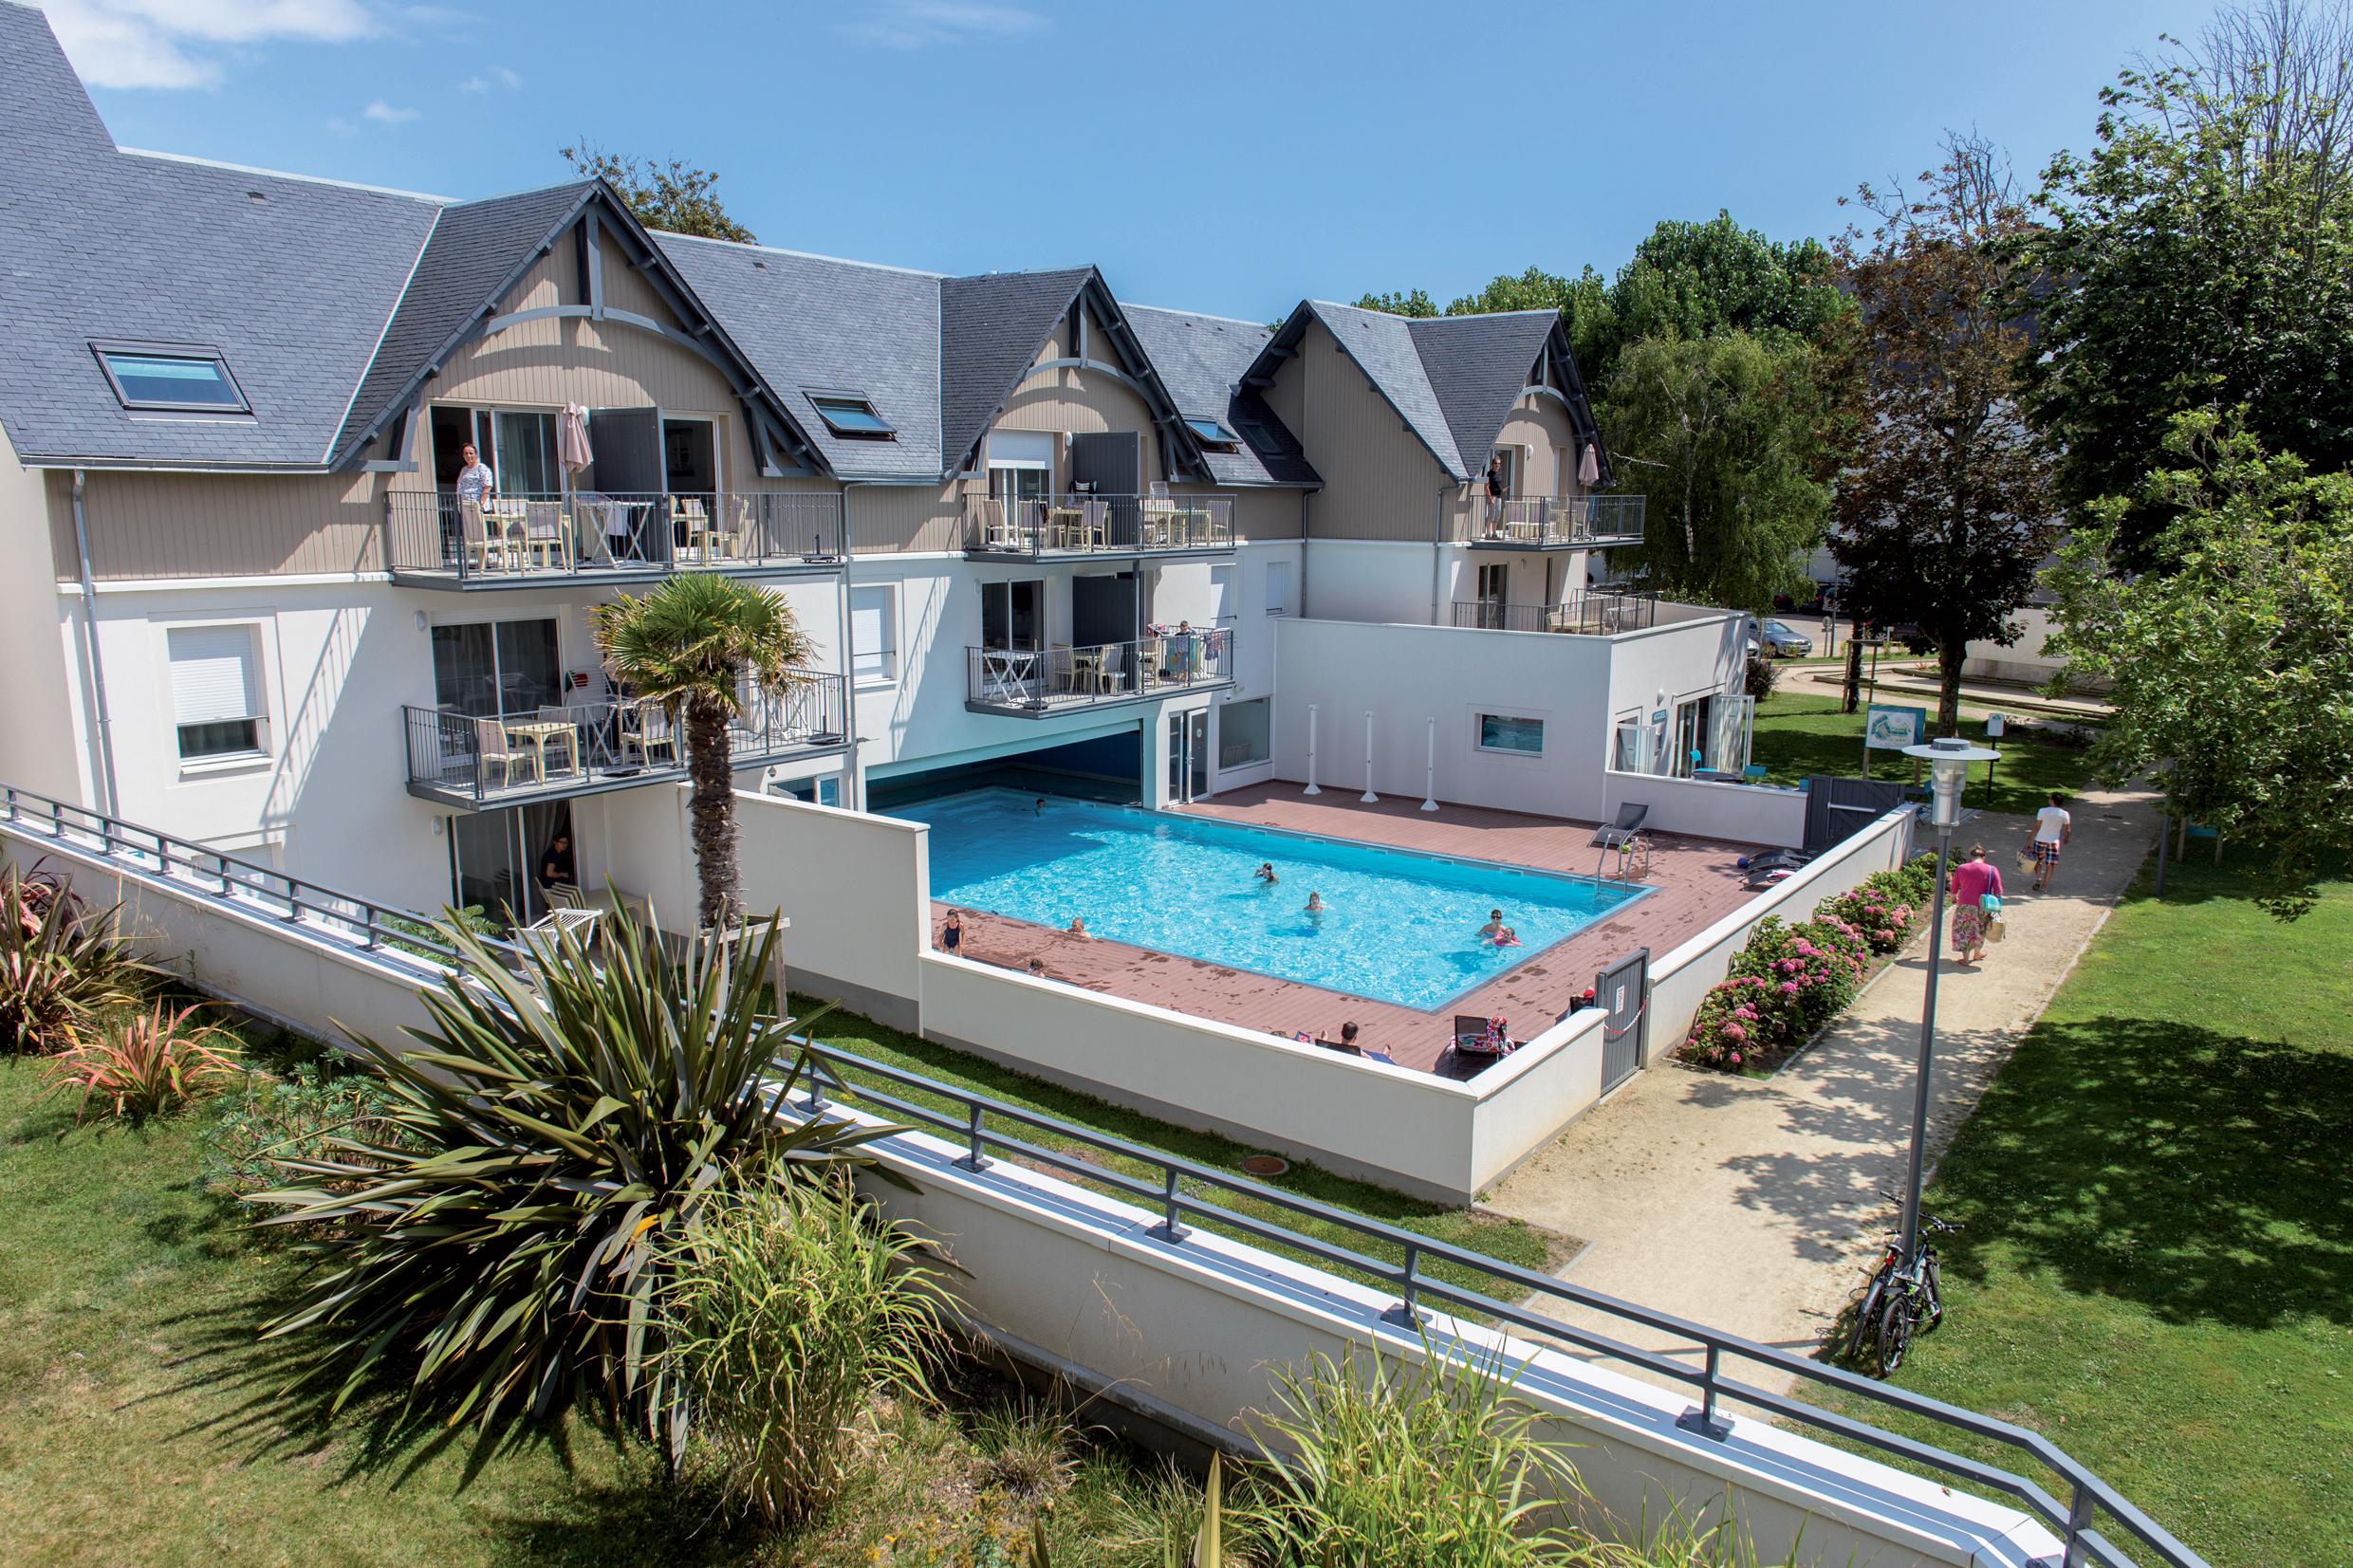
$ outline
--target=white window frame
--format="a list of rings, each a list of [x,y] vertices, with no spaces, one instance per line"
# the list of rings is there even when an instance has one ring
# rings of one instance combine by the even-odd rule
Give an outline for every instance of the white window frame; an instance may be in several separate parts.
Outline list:
[[[273,688],[266,632],[269,619],[250,612],[204,618],[178,618],[156,623],[162,637],[161,694],[169,751],[182,778],[246,770],[270,762],[275,754],[272,740]],[[176,634],[210,632],[244,633],[249,713],[192,721],[182,720],[177,685],[178,663],[173,645]],[[249,722],[254,726],[254,744],[251,748],[190,755],[182,749],[181,730],[192,724]]]
[[[1550,714],[1527,711],[1511,712],[1475,708],[1472,711],[1471,732],[1473,749],[1483,755],[1513,758],[1523,761],[1538,761],[1547,754]],[[1491,746],[1484,740],[1484,724],[1490,718],[1509,722],[1536,725],[1539,746],[1532,751],[1516,747]]]
[[[1270,560],[1266,564],[1265,614],[1272,618],[1290,615],[1289,602],[1292,578],[1291,563],[1288,560]]]
[[[900,668],[899,629],[901,625],[899,586],[894,583],[854,584],[849,588],[849,616],[850,665],[854,684],[862,689],[893,685],[898,681]],[[863,662],[864,655],[857,643],[862,596],[876,596],[867,600],[869,607],[879,600],[882,613],[883,639],[870,667]]]

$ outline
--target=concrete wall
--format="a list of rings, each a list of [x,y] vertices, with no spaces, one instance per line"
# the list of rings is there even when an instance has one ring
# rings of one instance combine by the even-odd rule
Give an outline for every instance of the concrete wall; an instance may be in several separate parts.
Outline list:
[[[1176,1243],[1152,1234],[1156,1215],[1001,1161],[973,1172],[955,1164],[961,1149],[911,1132],[870,1146],[917,1190],[872,1181],[869,1190],[890,1218],[918,1227],[957,1264],[952,1283],[966,1320],[1012,1355],[1202,1440],[1240,1448],[1253,1429],[1252,1414],[1274,1408],[1274,1373],[1319,1351],[1337,1357],[1356,1346],[1408,1359],[1436,1355],[1460,1376],[1495,1365],[1519,1366],[1515,1393],[1543,1412],[1546,1435],[1576,1445],[1575,1465],[1600,1509],[1587,1522],[1629,1537],[1676,1507],[1703,1525],[1730,1517],[1764,1560],[1829,1565],[2027,1564],[2055,1553],[2056,1541],[2026,1516],[1727,1411],[1727,1434],[1710,1439],[1676,1424],[1692,1401],[1535,1340],[1513,1338],[1434,1314],[1425,1333],[1403,1330],[1386,1317],[1390,1295],[1199,1230]],[[0,821],[0,854],[18,865],[46,854],[120,890],[133,926],[168,953],[183,953],[198,986],[314,1035],[354,1031],[388,1042],[425,1018],[419,993],[439,972],[414,959],[355,950],[346,938],[316,923],[292,924],[83,848],[62,848],[26,825]]]
[[[83,718],[88,698],[77,651],[82,634],[81,601],[59,598],[54,590],[45,475],[21,466],[5,434],[0,431],[0,776],[55,798],[89,804],[95,798],[92,783],[96,773]]]
[[[1801,789],[1700,781],[1611,769],[1605,778],[1609,814],[1631,802],[1648,805],[1647,826],[1660,831],[1793,848],[1805,843],[1806,794]]]

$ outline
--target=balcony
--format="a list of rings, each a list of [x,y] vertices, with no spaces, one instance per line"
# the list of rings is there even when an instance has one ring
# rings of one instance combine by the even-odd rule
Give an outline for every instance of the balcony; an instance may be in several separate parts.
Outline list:
[[[1475,493],[1461,506],[1456,518],[1463,535],[1473,546],[1484,549],[1603,548],[1641,543],[1644,532],[1646,496],[1639,494],[1598,494],[1576,498],[1511,498],[1491,503],[1483,493]]]
[[[385,553],[394,581],[414,586],[464,590],[537,587],[582,581],[616,584],[647,582],[688,569],[764,576],[839,569],[845,549],[842,502],[839,493],[581,492],[568,495],[500,495],[479,507],[462,506],[450,494],[408,492],[388,496]]]
[[[685,735],[657,706],[622,701],[552,707],[486,717],[410,705],[402,710],[409,794],[469,811],[487,811],[535,802],[576,797],[685,778]],[[731,760],[738,769],[843,749],[847,743],[843,677],[811,671],[796,673],[781,692],[750,703],[729,729]]]
[[[1453,624],[1458,628],[1603,636],[1651,628],[1658,622],[1658,601],[1656,593],[1588,593],[1553,605],[1512,604],[1485,600],[1454,602]]]
[[[1152,700],[1232,685],[1234,633],[1223,628],[1118,642],[1029,650],[968,648],[968,711],[1033,718]]]
[[[965,551],[971,557],[1027,560],[1220,552],[1234,550],[1233,500],[1229,496],[1180,497],[1096,494],[1052,499],[972,499],[965,504]]]

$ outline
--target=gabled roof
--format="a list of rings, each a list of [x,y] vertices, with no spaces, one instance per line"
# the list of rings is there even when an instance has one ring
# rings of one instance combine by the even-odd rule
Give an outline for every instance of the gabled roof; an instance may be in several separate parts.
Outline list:
[[[7,149],[0,210],[9,265],[0,267],[0,323],[6,323],[6,353],[0,356],[0,425],[25,463],[320,469],[442,204],[433,198],[118,150],[40,11],[0,3],[0,146]],[[90,344],[106,340],[217,349],[252,407],[251,415],[160,415],[124,410],[97,364]]]
[[[1270,336],[1242,380],[1252,388],[1270,382],[1281,360],[1292,356],[1311,321],[1322,323],[1452,479],[1466,484],[1476,475],[1523,391],[1532,385],[1550,386],[1569,407],[1573,424],[1584,437],[1599,444],[1599,432],[1558,311],[1544,310],[1413,319],[1322,301],[1306,301]],[[1607,482],[1606,451],[1600,454]]]
[[[942,280],[940,298],[939,401],[945,460],[959,466],[1027,373],[1044,342],[1094,274],[1091,267],[1050,271],[997,273]]]
[[[1209,315],[1131,305],[1125,307],[1127,319],[1185,418],[1216,418],[1242,438],[1235,452],[1203,450],[1202,456],[1214,479],[1220,484],[1320,486],[1322,482],[1292,434],[1253,391],[1241,382],[1273,333],[1259,323]],[[1250,435],[1251,425],[1265,433],[1277,451],[1263,452]]]
[[[774,388],[836,475],[852,479],[936,480],[945,466],[940,430],[940,278],[936,275],[742,244],[656,232],[655,241]],[[835,436],[807,400],[811,391],[862,394],[895,429],[895,438],[884,442]]]

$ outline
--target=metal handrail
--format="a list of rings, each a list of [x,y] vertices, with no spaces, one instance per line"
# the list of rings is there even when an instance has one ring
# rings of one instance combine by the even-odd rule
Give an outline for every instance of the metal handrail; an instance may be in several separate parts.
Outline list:
[[[2203,1559],[2040,1433],[1295,1194],[1230,1172],[788,1034],[786,1041],[811,1063],[806,1109],[822,1112],[829,1097],[873,1107],[963,1140],[965,1168],[985,1171],[991,1148],[1158,1207],[1162,1221],[1150,1233],[1168,1245],[1183,1244],[1186,1217],[1204,1220],[1399,1288],[1398,1317],[1416,1321],[1423,1300],[1438,1301],[1537,1336],[1558,1339],[1697,1390],[1701,1403],[1679,1423],[1701,1436],[1727,1436],[1715,1411],[1728,1399],[1960,1479],[2019,1502],[2062,1538],[2064,1565],[2136,1566],[2095,1524],[2103,1514],[2168,1568],[2209,1568]],[[418,932],[426,917],[343,894],[14,785],[0,786],[0,811],[9,822],[28,822],[65,847],[87,849],[166,877],[187,893],[297,923],[315,913],[314,929],[343,932],[372,950],[390,942],[429,954],[393,953],[429,981],[445,982],[458,954]],[[1725,1357],[1745,1360],[2014,1448],[2043,1465],[2064,1485],[2066,1503],[2031,1479],[1725,1375]],[[1698,1369],[1431,1274],[1433,1263],[1496,1282],[1518,1293],[1580,1306],[1626,1324],[1675,1336],[1705,1354]],[[1184,1190],[1186,1181],[1312,1220],[1402,1252],[1399,1264],[1229,1208]],[[1004,1131],[1009,1123],[1139,1164],[1154,1175],[1139,1179]],[[954,1115],[848,1079],[847,1070],[950,1102]],[[520,948],[492,941],[492,950],[520,964]]]
[[[1555,605],[1509,604],[1484,600],[1455,600],[1453,607],[1453,624],[1458,628],[1606,636],[1648,628],[1656,624],[1658,598],[1655,592],[1626,593],[1594,591],[1572,597]]]
[[[1224,548],[1234,546],[1234,498],[1221,495],[1139,495],[1096,492],[1044,498],[973,497],[965,502],[965,548],[968,552],[1032,557],[1043,555],[1113,555]]]
[[[1547,547],[1599,546],[1638,543],[1644,537],[1646,497],[1640,493],[1598,493],[1573,497],[1487,497],[1482,482],[1473,484],[1458,509],[1457,520],[1471,544],[1516,544]]]
[[[1028,649],[967,647],[967,699],[971,704],[1032,711],[1126,700],[1166,690],[1222,683],[1232,679],[1235,632],[1229,624],[1220,624],[1108,643]]]
[[[1150,1234],[1171,1245],[1183,1243],[1186,1217],[1206,1220],[1398,1287],[1397,1318],[1408,1319],[1432,1299],[1539,1336],[1553,1337],[1697,1389],[1701,1404],[1677,1423],[1711,1438],[1726,1436],[1717,1406],[1732,1400],[1974,1483],[2022,1503],[2063,1538],[2063,1563],[2135,1568],[2092,1523],[2104,1511],[2169,1568],[2208,1568],[2204,1560],[2083,1465],[2037,1432],[1953,1405],[1271,1187],[1242,1176],[796,1036],[787,1038],[812,1064],[806,1107],[821,1112],[829,1098],[876,1108],[963,1141],[962,1167],[982,1171],[993,1148],[1157,1207],[1162,1218]],[[2066,1504],[2033,1480],[1723,1374],[1727,1356],[1752,1362],[2017,1448],[2052,1471],[2069,1495]],[[1697,1368],[1430,1274],[1432,1263],[1489,1278],[1520,1292],[1590,1309],[1630,1325],[1687,1338],[1704,1356]],[[1401,1251],[1400,1265],[1232,1209],[1184,1191],[1188,1181],[1331,1226]],[[992,1117],[1141,1164],[1154,1173],[1139,1179],[990,1126]],[[844,1068],[947,1100],[957,1108],[953,1115],[843,1077]]]
[[[845,554],[842,496],[821,491],[697,491],[589,492],[498,493],[484,509],[462,507],[454,495],[436,491],[396,491],[386,497],[386,561],[391,571],[485,582],[527,582],[542,579],[706,568],[750,568],[839,563]]]

